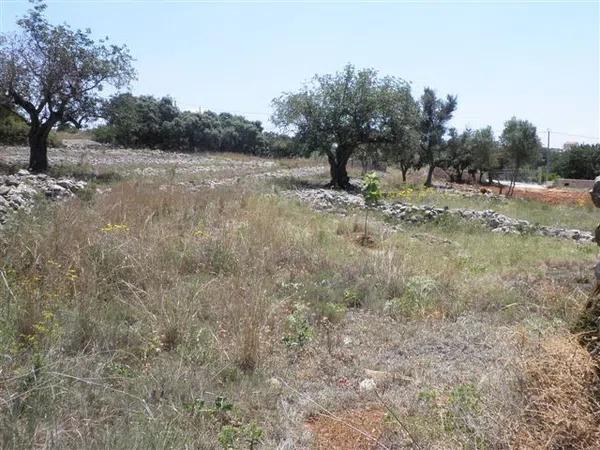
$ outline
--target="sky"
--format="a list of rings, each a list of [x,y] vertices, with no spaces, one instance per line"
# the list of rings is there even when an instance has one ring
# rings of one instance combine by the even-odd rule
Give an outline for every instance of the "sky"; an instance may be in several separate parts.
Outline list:
[[[65,22],[76,28],[91,28],[96,37],[109,36],[113,43],[128,45],[134,57],[138,78],[131,86],[133,94],[171,95],[182,109],[238,113],[252,120],[260,120],[270,130],[271,100],[285,92],[297,90],[315,74],[334,73],[350,62],[359,68],[372,67],[382,75],[393,75],[412,82],[413,94],[417,98],[428,85],[441,95],[452,94],[458,96],[458,107],[451,124],[459,129],[492,126],[497,135],[501,134],[504,122],[513,116],[533,122],[545,146],[550,128],[550,147],[560,148],[566,142],[600,143],[600,1],[497,1],[493,2],[441,1],[297,1],[93,0],[48,0],[48,17],[53,24]],[[15,21],[30,7],[26,0],[0,0],[0,32],[16,31]]]

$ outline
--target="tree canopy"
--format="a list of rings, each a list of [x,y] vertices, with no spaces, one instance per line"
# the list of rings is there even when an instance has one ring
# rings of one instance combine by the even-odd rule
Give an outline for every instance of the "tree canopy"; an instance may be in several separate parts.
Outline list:
[[[585,179],[593,179],[600,174],[600,144],[574,144],[564,151],[556,154],[553,165],[554,171],[564,178]]]
[[[98,128],[95,133],[99,140],[123,146],[157,148],[168,150],[195,151],[226,151],[262,155],[269,153],[261,122],[250,121],[241,116],[224,113],[219,114],[209,111],[202,113],[198,112],[180,111],[171,97],[165,97],[158,99],[151,96],[134,96],[130,94],[120,94],[110,99],[104,108],[103,115],[106,121],[106,125]]]
[[[0,104],[9,108],[22,118],[30,128],[28,137],[30,148],[30,169],[37,171],[47,169],[47,138],[52,128],[58,123],[69,122],[79,127],[84,121],[97,117],[101,104],[100,93],[107,84],[117,88],[125,87],[134,77],[131,56],[126,46],[110,45],[105,38],[96,42],[92,39],[90,30],[73,30],[67,25],[51,25],[43,15],[47,5],[39,0],[34,0],[32,9],[18,21],[20,32],[12,34],[3,34],[0,38]]]
[[[430,88],[425,88],[420,100],[421,114],[421,121],[420,125],[421,137],[421,154],[423,162],[429,166],[428,174],[425,185],[431,187],[434,168],[443,162],[445,146],[444,136],[447,130],[447,123],[450,121],[457,106],[457,100],[455,96],[448,95],[445,100],[438,98],[434,90]]]
[[[536,126],[525,120],[521,120],[513,117],[507,121],[500,139],[503,147],[504,154],[511,163],[513,170],[513,175],[508,193],[508,196],[512,194],[518,173],[519,169],[526,163],[535,161],[538,158],[541,147],[541,143],[537,134]]]
[[[357,69],[349,63],[342,71],[331,75],[316,75],[311,82],[295,93],[285,93],[273,101],[274,110],[273,122],[282,128],[295,132],[296,139],[313,150],[326,155],[330,164],[331,186],[341,188],[349,188],[349,179],[346,168],[349,158],[362,146],[371,151],[375,151],[375,146],[393,142],[393,130],[396,130],[397,139],[400,139],[402,126],[405,121],[411,122],[414,107],[409,84],[400,78],[390,77],[380,77],[374,69]]]

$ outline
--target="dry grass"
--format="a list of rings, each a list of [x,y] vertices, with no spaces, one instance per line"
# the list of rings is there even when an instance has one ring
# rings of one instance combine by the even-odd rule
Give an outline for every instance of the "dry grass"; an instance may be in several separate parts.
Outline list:
[[[533,449],[585,449],[600,448],[600,410],[597,369],[591,357],[573,338],[562,336],[554,336],[541,343],[537,353],[526,358],[523,366],[524,378],[523,388],[526,401],[524,411],[516,431],[515,447]]]
[[[393,233],[375,220],[370,224],[372,248],[356,244],[363,217],[338,217],[314,213],[302,205],[279,198],[268,184],[239,184],[191,192],[169,179],[127,180],[113,185],[110,191],[87,200],[75,199],[62,205],[42,205],[30,215],[22,217],[0,235],[0,288],[3,293],[0,322],[0,448],[224,448],[230,432],[236,448],[250,448],[252,438],[260,448],[309,448],[316,441],[303,422],[322,407],[335,411],[353,410],[378,401],[359,392],[358,386],[367,368],[404,374],[380,386],[387,401],[399,410],[425,449],[449,442],[452,448],[507,443],[498,437],[499,425],[510,418],[516,398],[532,400],[531,391],[520,395],[502,370],[522,357],[510,338],[516,326],[531,330],[564,330],[586,300],[576,275],[554,280],[554,267],[590,264],[595,254],[589,247],[533,236],[502,236],[454,221],[407,228],[407,233]],[[560,385],[558,366],[547,381],[527,365],[529,387],[545,392],[557,383],[566,398],[584,393]],[[442,407],[451,412],[454,426],[430,426],[440,410],[423,403],[421,393],[433,390],[448,401]],[[532,401],[531,429],[519,428],[519,443],[535,442],[543,431],[541,402]],[[393,426],[384,440],[390,449],[406,444],[408,437]],[[477,407],[463,411],[462,398],[477,398]],[[550,357],[536,360],[538,365],[561,357],[549,352]],[[580,432],[580,442],[592,442]]]

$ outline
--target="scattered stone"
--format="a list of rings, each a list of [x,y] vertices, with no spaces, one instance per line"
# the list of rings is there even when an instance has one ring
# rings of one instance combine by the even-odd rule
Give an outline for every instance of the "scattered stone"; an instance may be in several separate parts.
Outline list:
[[[4,181],[4,184],[8,186],[17,186],[19,183],[19,181],[17,177],[13,175],[9,175],[11,176],[6,177]]]
[[[369,392],[373,391],[377,388],[377,384],[374,380],[370,378],[365,378],[367,379],[362,380],[359,385],[359,390],[363,392]]]
[[[278,379],[274,377],[273,377],[269,379],[269,384],[272,388],[277,389],[281,388],[281,381]]]
[[[0,224],[5,224],[11,211],[22,209],[29,211],[36,200],[43,195],[52,199],[58,199],[67,198],[73,196],[75,192],[86,187],[87,182],[81,181],[75,181],[67,178],[55,179],[45,174],[33,174],[26,170],[22,169],[13,175],[0,175]]]
[[[418,224],[437,220],[445,216],[452,216],[481,223],[495,233],[510,234],[524,234],[528,233],[545,236],[574,240],[578,242],[592,242],[594,237],[592,233],[579,230],[571,230],[532,224],[528,220],[514,219],[490,209],[482,211],[464,208],[439,208],[427,205],[421,206],[404,203],[393,203],[385,201],[374,207],[388,217],[398,220]],[[294,191],[287,191],[285,195],[297,197],[309,203],[317,210],[339,213],[344,212],[349,208],[357,208],[362,209],[366,207],[360,195],[346,192],[321,189],[303,189]]]

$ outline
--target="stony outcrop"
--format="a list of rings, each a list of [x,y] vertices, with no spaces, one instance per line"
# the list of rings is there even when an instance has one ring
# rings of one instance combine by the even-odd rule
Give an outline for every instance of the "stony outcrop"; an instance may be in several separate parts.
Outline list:
[[[45,174],[33,174],[25,170],[19,170],[17,173],[9,175],[0,175],[0,226],[6,222],[11,212],[22,209],[27,210],[31,208],[36,200],[41,198],[56,199],[61,199],[73,196],[76,191],[83,189],[87,184],[83,181],[76,181],[66,178],[55,179]]]
[[[389,217],[402,221],[417,224],[437,220],[444,216],[451,216],[480,223],[490,228],[492,232],[507,234],[523,234],[527,233],[572,240],[582,242],[591,242],[594,235],[590,232],[573,229],[567,229],[533,224],[526,220],[515,219],[491,210],[476,210],[464,208],[442,208],[424,205],[423,206],[405,203],[384,201],[374,208]],[[345,214],[349,208],[366,208],[362,196],[342,191],[335,191],[323,189],[305,189],[303,190],[289,191],[288,195],[297,197],[309,203],[317,210],[330,211]]]

